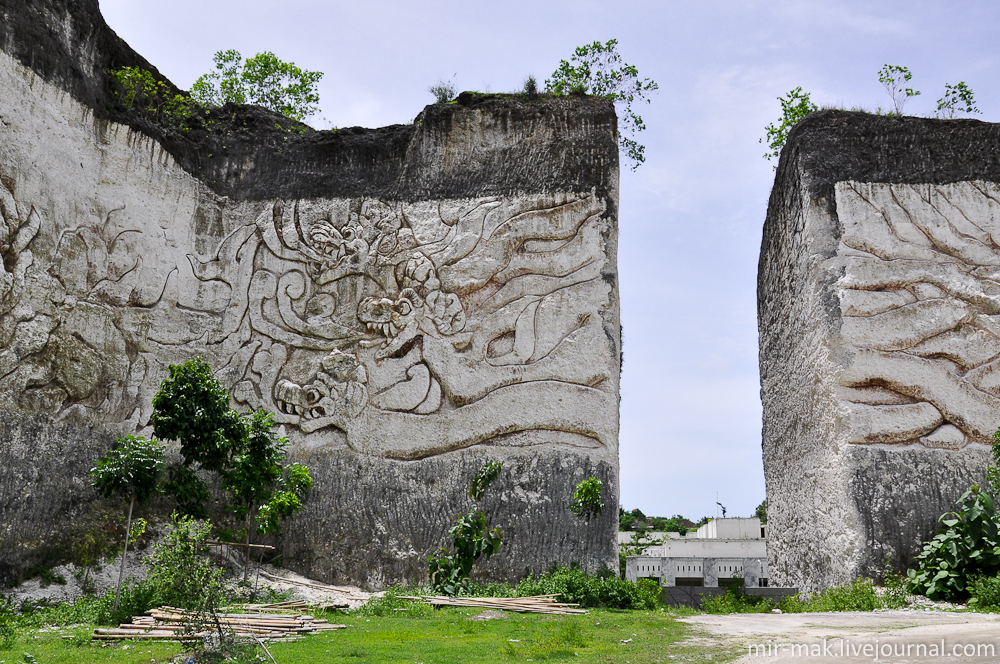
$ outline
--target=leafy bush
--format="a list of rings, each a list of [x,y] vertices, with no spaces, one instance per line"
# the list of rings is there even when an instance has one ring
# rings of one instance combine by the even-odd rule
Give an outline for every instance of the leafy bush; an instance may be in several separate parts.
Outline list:
[[[872,611],[879,608],[885,608],[882,600],[878,595],[872,581],[866,578],[859,578],[849,585],[831,587],[812,596],[808,602],[806,611],[815,612],[856,611]]]
[[[972,596],[969,602],[969,607],[982,611],[996,612],[1000,611],[1000,575],[997,576],[978,576],[971,579],[968,585],[968,590]]]
[[[187,516],[179,516],[175,513],[172,517],[172,522],[163,541],[155,547],[150,559],[150,571],[148,579],[158,603],[199,612],[212,612],[223,600],[222,570],[214,566],[206,556],[201,555],[211,528],[209,522],[199,521]]]
[[[405,611],[409,617],[427,617],[433,612],[433,608],[430,604],[403,599],[399,596],[415,596],[425,594],[426,590],[403,586],[394,586],[385,591],[383,596],[373,598],[354,611],[356,614],[364,616],[375,616],[380,617],[395,615],[399,612]]]
[[[960,499],[960,511],[945,513],[939,520],[942,525],[933,539],[925,544],[923,550],[917,557],[917,569],[908,570],[909,582],[912,590],[935,600],[965,597],[968,592],[967,585],[971,578],[984,575],[992,576],[1000,572],[1000,543],[998,539],[998,524],[993,500],[987,492],[981,491],[978,485],[973,485]]]
[[[131,622],[133,616],[143,615],[147,611],[160,605],[155,586],[147,581],[126,583],[122,585],[118,603],[116,609],[115,602],[115,593],[110,588],[97,602],[94,611],[94,620],[97,624],[114,626],[124,623]]]
[[[184,130],[189,129],[188,123],[197,108],[197,103],[188,96],[174,93],[166,83],[157,79],[147,70],[135,67],[125,67],[109,71],[115,83],[113,94],[119,106],[126,110],[134,110],[151,122]]]
[[[12,648],[17,636],[16,629],[10,617],[4,613],[0,613],[0,650],[8,650]]]
[[[801,85],[792,90],[784,97],[777,97],[783,113],[779,124],[771,123],[765,127],[766,136],[758,140],[762,143],[766,140],[769,151],[765,153],[764,157],[769,160],[778,158],[792,128],[800,121],[810,114],[817,111],[818,107],[810,101],[810,93],[802,91]],[[762,505],[766,514],[766,499]],[[758,512],[762,508],[758,507]]]
[[[724,595],[708,598],[703,601],[702,608],[706,613],[713,614],[748,613],[769,613],[774,606],[767,598],[748,596],[740,590],[729,588]]]
[[[562,567],[550,571],[536,579],[529,577],[521,581],[515,589],[516,596],[528,596],[558,594],[560,602],[579,603],[582,607],[651,610],[660,606],[660,588],[656,582],[646,579],[641,579],[636,583],[621,579],[610,570],[605,570],[592,577],[576,567]]]
[[[617,51],[617,39],[612,39],[605,43],[598,41],[576,48],[569,61],[561,60],[558,68],[545,83],[547,92],[557,95],[572,94],[576,95],[589,94],[609,97],[619,108],[619,138],[620,148],[632,162],[632,171],[644,162],[644,146],[625,134],[634,135],[646,128],[643,119],[631,108],[634,101],[650,102],[649,95],[658,88],[658,84],[649,78],[640,79],[636,67],[623,62]]]
[[[301,69],[293,63],[280,60],[273,52],[265,51],[245,60],[237,50],[218,51],[214,57],[216,71],[201,76],[193,85],[191,91],[193,97],[201,103],[211,106],[219,106],[228,102],[239,104],[254,104],[299,121],[318,112],[319,95],[316,86],[324,73]]]
[[[456,96],[456,87],[453,79],[448,81],[440,80],[434,85],[429,86],[428,90],[435,98],[436,103],[447,103]]]

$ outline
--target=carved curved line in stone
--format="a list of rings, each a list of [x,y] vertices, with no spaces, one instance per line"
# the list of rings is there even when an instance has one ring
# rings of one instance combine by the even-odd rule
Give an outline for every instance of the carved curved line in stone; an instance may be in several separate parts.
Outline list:
[[[15,231],[20,221],[20,216],[18,211],[16,202],[12,194],[4,185],[0,184],[0,217],[4,224],[0,224],[0,242],[7,242],[11,233]]]
[[[605,446],[614,439],[618,424],[617,399],[600,391],[587,387],[544,381],[513,386],[497,390],[482,400],[463,408],[427,415],[381,411],[368,409],[357,418],[343,423],[349,445],[360,452],[393,459],[413,460],[469,447],[508,433],[530,430],[566,431],[586,436]],[[517,423],[496,418],[496,412],[517,412]]]
[[[917,298],[908,290],[879,291],[850,289],[840,289],[839,294],[842,315],[846,317],[876,315],[915,302]]]
[[[254,268],[254,260],[259,244],[255,233],[251,233],[237,248],[235,252],[236,275],[233,281],[230,299],[224,312],[222,325],[218,332],[210,335],[208,343],[213,344],[224,342],[240,328],[249,309],[250,303],[250,290]]]
[[[295,347],[317,350],[331,350],[340,344],[336,342],[307,337],[291,332],[272,322],[269,318],[280,319],[280,314],[275,303],[278,279],[271,272],[264,270],[257,270],[251,279],[248,296],[251,303],[248,308],[252,328],[273,340]],[[273,309],[269,317],[264,309]]]
[[[886,260],[905,258],[932,261],[939,260],[941,256],[933,250],[930,239],[907,219],[891,219],[901,211],[895,204],[878,206],[873,200],[877,193],[871,185],[864,183],[849,182],[837,184],[837,197],[838,215],[843,225],[843,234],[841,240],[845,246],[872,254]]]
[[[481,240],[487,216],[492,213],[501,211],[503,205],[499,202],[494,201],[478,205],[472,210],[461,217],[455,225],[451,227],[445,237],[440,241],[421,246],[420,249],[431,259],[435,266],[439,267],[460,261],[470,254]]]
[[[527,274],[536,274],[563,277],[600,258],[603,251],[600,231],[595,222],[601,218],[595,214],[582,226],[577,234],[557,249],[541,252],[515,252],[504,269],[494,275],[493,279],[501,284],[506,284],[510,279]]]
[[[840,287],[867,290],[879,290],[905,288],[920,282],[931,283],[941,288],[954,297],[984,309],[986,313],[1000,314],[1000,295],[990,295],[984,289],[984,284],[969,274],[957,263],[940,261],[936,263],[916,260],[900,259],[887,261],[849,256],[846,260],[846,274],[837,282]]]
[[[493,366],[522,365],[529,361],[534,351],[535,341],[535,314],[540,303],[539,299],[531,303],[523,310],[516,320],[514,328],[514,341],[512,351],[506,354],[495,358],[487,358],[487,362]]]
[[[406,372],[406,379],[399,382],[371,397],[371,404],[379,409],[395,411],[412,411],[427,399],[430,390],[432,379],[430,372],[426,364],[418,363],[408,368]]]
[[[603,261],[595,261],[564,277],[555,277],[531,274],[515,278],[511,280],[494,294],[482,305],[481,310],[491,313],[510,303],[527,296],[545,296],[580,283],[600,278],[603,267]]]
[[[462,260],[440,266],[438,272],[442,285],[442,290],[463,294],[479,288],[507,266],[518,247],[525,241],[531,239],[564,239],[572,237],[593,216],[604,212],[604,200],[589,196],[551,210],[525,212],[505,221],[487,238],[481,240],[474,250]]]
[[[281,242],[274,224],[274,212],[273,207],[266,209],[257,217],[255,224],[267,248],[276,256],[282,259],[294,262],[306,262],[310,260],[322,263],[322,257],[305,243],[295,249],[291,249]]]
[[[441,386],[438,380],[432,374],[430,380],[430,384],[427,397],[412,411],[417,414],[429,414],[435,412],[440,408],[443,401],[443,394]]]
[[[928,358],[939,357],[949,360],[968,370],[974,369],[1000,356],[1000,339],[986,330],[963,325],[960,331],[950,330],[930,338],[908,349],[908,353]],[[969,373],[964,377],[971,380]]]
[[[928,195],[926,201],[942,218],[946,219],[955,232],[965,237],[971,238],[983,246],[988,247],[991,252],[996,252],[1000,247],[994,240],[990,232],[978,224],[959,206],[955,204],[942,186],[928,185]]]
[[[930,185],[912,185],[894,186],[890,185],[889,190],[894,200],[907,215],[910,221],[928,236],[938,252],[957,258],[970,265],[1000,265],[1000,255],[978,238],[966,236],[958,231],[953,225],[930,201]],[[929,195],[925,198],[919,191],[926,187]]]
[[[287,327],[304,336],[330,339],[361,338],[357,331],[329,320],[322,325],[305,321],[298,317],[293,308],[292,301],[300,299],[306,293],[306,277],[302,272],[294,270],[279,276],[276,297],[278,309],[282,321]],[[298,295],[293,294],[290,289],[298,293]]]
[[[934,430],[944,422],[942,415],[932,404],[925,402],[901,405],[872,405],[852,403],[848,404],[851,432],[848,438],[848,442],[859,444],[874,443],[895,443],[912,441]]]
[[[928,338],[954,328],[971,314],[967,304],[955,300],[934,299],[919,301],[872,316],[843,318],[841,332],[847,341],[855,346],[883,350],[900,350],[917,345]]]
[[[873,382],[883,384],[896,391],[933,405],[942,413],[947,421],[958,427],[973,440],[989,444],[997,426],[997,415],[1000,411],[1000,399],[979,390],[965,380],[955,375],[942,363],[901,353],[892,353],[874,350],[859,350],[852,363],[841,373],[840,382],[847,387],[860,387]]]
[[[42,215],[32,206],[27,222],[18,229],[14,241],[10,247],[13,252],[18,254],[26,250],[28,246],[38,233],[41,227],[43,219]]]
[[[423,336],[423,357],[434,375],[438,377],[445,392],[452,402],[462,406],[479,401],[492,392],[510,385],[540,381],[549,381],[588,386],[598,385],[609,378],[607,369],[610,363],[599,359],[610,355],[608,339],[600,325],[591,324],[578,329],[564,339],[548,356],[534,363],[523,365],[493,366],[483,361],[470,365],[463,354],[457,354],[449,341]],[[580,362],[581,357],[593,358],[591,362]]]
[[[194,276],[201,281],[208,281],[219,280],[235,287],[234,283],[227,279],[227,274],[236,262],[238,253],[243,246],[256,232],[256,225],[245,225],[237,228],[230,233],[220,242],[212,259],[202,262],[195,254],[187,254],[188,261],[191,265]]]

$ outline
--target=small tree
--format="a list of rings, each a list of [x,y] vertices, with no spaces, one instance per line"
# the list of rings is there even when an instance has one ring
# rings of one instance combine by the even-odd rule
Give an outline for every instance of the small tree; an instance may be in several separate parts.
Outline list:
[[[892,114],[901,116],[905,103],[912,97],[918,96],[922,93],[905,86],[913,77],[907,67],[885,64],[878,74],[879,82],[882,83],[892,100],[894,110]]]
[[[632,171],[644,162],[644,147],[631,137],[646,128],[642,118],[631,108],[635,101],[650,103],[649,94],[658,89],[658,84],[649,78],[641,79],[635,66],[624,63],[617,51],[617,39],[612,39],[603,44],[599,41],[576,48],[569,61],[562,60],[556,71],[545,82],[546,90],[555,95],[574,94],[589,94],[608,97],[620,108],[619,139],[621,149],[633,163]]]
[[[765,498],[762,503],[758,505],[755,511],[755,515],[760,521],[762,525],[766,524],[767,520],[767,499]]]
[[[818,107],[810,101],[810,93],[804,93],[800,85],[792,90],[784,97],[777,98],[781,106],[782,116],[778,124],[771,123],[765,127],[766,136],[759,139],[760,144],[766,140],[769,151],[764,154],[764,159],[777,159],[791,129],[800,121],[810,114],[817,111]]]
[[[301,69],[293,63],[280,60],[274,53],[267,51],[260,53],[244,61],[242,55],[236,50],[218,51],[214,57],[216,71],[201,76],[191,87],[191,96],[205,105],[219,106],[228,102],[239,104],[255,104],[299,121],[318,112],[319,95],[316,86],[324,73]]]
[[[435,85],[429,86],[428,90],[435,98],[436,103],[446,103],[452,100],[456,95],[456,87],[454,81],[454,77],[458,74],[453,74],[453,77],[449,81],[439,80]]]
[[[502,542],[502,533],[497,527],[489,531],[486,516],[481,510],[474,509],[458,517],[455,525],[448,532],[454,543],[455,553],[451,554],[445,547],[428,558],[430,585],[437,592],[450,596],[458,595],[468,587],[469,576],[476,561],[485,555],[486,561],[498,552]],[[503,463],[492,461],[485,464],[472,481],[468,494],[471,499],[478,502],[483,498],[486,488],[499,476]]]
[[[249,419],[246,438],[229,467],[223,473],[222,487],[230,494],[230,510],[236,517],[245,519],[245,549],[244,582],[248,579],[250,560],[250,541],[255,522],[257,534],[278,533],[281,522],[299,512],[302,506],[301,500],[311,488],[312,480],[307,467],[295,463],[284,469],[282,463],[288,443],[287,438],[275,436],[275,424],[272,413],[261,410],[253,412]]]
[[[129,498],[129,506],[125,534],[125,539],[117,584],[114,611],[118,610],[126,557],[131,531],[133,509],[136,501],[143,502],[156,492],[163,461],[163,449],[156,441],[134,436],[127,436],[118,440],[119,446],[107,452],[89,474],[99,495],[104,498],[125,497]]]
[[[575,488],[572,502],[566,507],[577,516],[577,518],[586,522],[585,562],[583,566],[587,567],[589,559],[590,522],[593,518],[597,517],[603,512],[604,504],[601,498],[603,482],[597,478],[589,477],[578,484]]]
[[[937,101],[937,116],[943,118],[952,118],[956,112],[971,114],[980,114],[981,112],[975,105],[974,95],[970,87],[963,81],[953,86],[949,84],[945,85],[945,95]]]

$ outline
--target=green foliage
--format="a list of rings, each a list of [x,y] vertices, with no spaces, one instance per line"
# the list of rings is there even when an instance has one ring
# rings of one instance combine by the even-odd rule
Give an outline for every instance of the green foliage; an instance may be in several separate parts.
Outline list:
[[[604,508],[602,497],[603,482],[597,478],[589,477],[578,484],[575,489],[572,502],[568,505],[568,509],[580,519],[588,522],[602,513]]]
[[[315,87],[324,73],[301,69],[293,63],[281,61],[273,52],[265,51],[245,60],[237,50],[218,51],[214,57],[216,71],[201,76],[192,86],[191,93],[194,98],[205,105],[218,106],[227,103],[258,105],[290,118],[300,121],[318,112],[319,95]]]
[[[454,74],[450,81],[439,80],[436,84],[429,86],[428,90],[435,98],[435,103],[447,103],[456,97],[456,87],[454,81],[454,77],[458,74]]]
[[[561,60],[559,66],[549,79],[545,81],[546,90],[555,95],[574,94],[587,94],[609,97],[621,110],[619,120],[619,134],[620,148],[632,162],[632,171],[644,162],[644,146],[630,137],[645,129],[644,121],[632,108],[633,103],[643,101],[650,103],[649,94],[658,89],[658,84],[649,78],[641,79],[635,66],[624,63],[617,49],[618,40],[612,39],[605,43],[598,41],[576,48],[569,61]]]
[[[656,582],[648,579],[641,579],[636,583],[621,579],[611,571],[606,569],[595,575],[589,575],[577,567],[561,567],[553,569],[537,578],[527,577],[520,582],[514,591],[516,596],[520,597],[553,594],[557,594],[560,602],[578,603],[583,607],[599,607],[619,609],[650,610],[660,607],[660,588]]]
[[[728,588],[724,594],[704,599],[701,607],[704,612],[711,614],[752,613],[770,613],[774,605],[765,598],[746,595],[741,587],[737,589]]]
[[[523,84],[521,93],[529,100],[533,100],[539,98],[539,93],[537,81],[533,75],[528,75]]]
[[[1000,575],[993,576],[976,576],[970,579],[968,585],[968,589],[971,595],[969,602],[969,606],[977,611],[1000,612]]]
[[[766,524],[767,520],[767,499],[765,498],[762,503],[758,505],[755,511],[754,516],[758,518],[761,524]]]
[[[916,559],[917,569],[908,570],[909,583],[914,591],[935,600],[965,597],[967,593],[967,584],[973,576],[994,575],[1000,572],[1000,543],[998,539],[998,526],[994,503],[988,492],[980,491],[979,485],[974,485],[959,499],[960,511],[943,514],[939,520],[942,525],[933,539],[925,543],[923,549]]]
[[[109,70],[114,82],[113,94],[119,106],[125,110],[134,110],[147,120],[161,125],[174,127],[183,130],[189,129],[189,122],[197,107],[197,103],[189,97],[175,92],[164,82],[155,78],[152,73],[145,69],[134,67],[125,67],[115,70]]]
[[[211,496],[208,486],[188,465],[171,465],[167,468],[166,479],[161,486],[162,490],[174,499],[180,512],[195,518],[204,519],[210,515],[206,505]]]
[[[234,443],[244,437],[244,426],[238,414],[229,407],[229,395],[213,374],[210,366],[198,356],[180,365],[169,365],[169,374],[152,400],[153,410],[151,421],[156,436],[163,440],[175,440],[180,442],[184,465],[189,467],[196,463],[205,470],[219,471],[229,467],[234,453]]]
[[[905,104],[910,98],[920,95],[920,92],[905,86],[913,78],[911,73],[906,67],[885,64],[878,74],[879,82],[883,84],[893,103],[893,115],[902,115],[902,111]]]
[[[956,112],[971,114],[980,114],[981,112],[975,105],[974,95],[970,87],[963,81],[953,86],[949,84],[945,85],[945,95],[937,101],[937,116],[944,118],[953,118]]]
[[[485,514],[481,510],[475,509],[458,517],[455,525],[449,531],[447,535],[453,539],[454,554],[443,548],[428,558],[430,583],[435,592],[451,596],[461,594],[468,586],[469,576],[476,561],[483,556],[487,560],[497,553],[502,543],[502,532],[497,528],[490,530]],[[469,493],[470,498],[477,501],[481,500],[488,485],[496,479],[502,469],[502,463],[492,461],[484,465],[471,482]]]
[[[808,115],[818,110],[817,106],[810,101],[810,93],[804,93],[800,85],[792,90],[784,97],[777,98],[781,106],[782,114],[779,124],[771,123],[765,127],[766,136],[758,140],[762,143],[766,142],[769,151],[764,154],[764,159],[775,159],[780,156],[780,152],[786,141],[789,133],[794,126]]]
[[[147,611],[160,605],[155,586],[147,581],[133,581],[123,584],[118,600],[117,609],[115,605],[116,593],[109,589],[104,595],[99,598],[95,607],[93,621],[100,625],[115,626],[124,623],[130,623],[133,616],[142,615]]]
[[[830,611],[871,611],[885,607],[883,602],[876,592],[873,582],[866,578],[859,578],[849,585],[831,587],[812,596],[809,602],[809,611],[825,612]]]
[[[89,472],[95,488],[100,496],[107,499],[118,497],[133,497],[142,503],[157,492],[157,485],[163,464],[163,449],[157,441],[129,435],[119,439],[117,447],[107,452]]]
[[[4,612],[0,612],[0,650],[7,650],[11,649],[17,637],[17,631],[10,616]]]
[[[426,593],[421,589],[399,585],[391,587],[380,597],[374,597],[353,612],[358,615],[376,617],[392,616],[397,612],[406,611],[409,617],[429,617],[435,609],[429,604],[402,599],[401,596],[418,596]]]
[[[991,446],[993,458],[993,464],[987,468],[986,479],[986,487],[988,491],[995,500],[1000,498],[1000,428],[993,434],[993,438]]]
[[[174,513],[163,541],[156,545],[149,559],[150,569],[147,580],[158,603],[204,613],[214,610],[223,599],[222,570],[211,563],[207,556],[202,555],[211,527],[210,523]]]

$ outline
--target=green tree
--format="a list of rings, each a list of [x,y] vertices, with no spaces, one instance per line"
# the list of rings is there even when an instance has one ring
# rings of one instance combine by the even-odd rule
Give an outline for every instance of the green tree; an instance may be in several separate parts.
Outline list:
[[[576,485],[571,503],[566,507],[579,519],[586,522],[586,536],[584,558],[584,566],[586,569],[589,561],[589,546],[591,531],[590,524],[592,519],[600,516],[605,506],[602,499],[603,481],[594,477],[589,477]]]
[[[165,486],[185,513],[200,517],[208,514],[204,504],[209,495],[206,483],[195,474],[195,468],[217,473],[229,498],[228,510],[244,522],[245,556],[244,580],[248,577],[251,533],[266,534],[279,532],[281,522],[299,512],[312,483],[308,468],[299,464],[284,465],[287,439],[275,435],[273,415],[260,409],[242,417],[229,406],[229,395],[213,374],[209,365],[199,357],[182,364],[169,366],[169,375],[153,399],[153,428],[160,438],[178,440],[181,444],[182,465],[171,468]]]
[[[128,546],[132,533],[132,519],[133,509],[136,502],[143,502],[156,493],[163,462],[163,449],[156,441],[134,436],[127,436],[118,440],[118,446],[108,451],[89,472],[94,486],[100,496],[107,499],[118,497],[128,497],[129,505],[125,534],[126,534],[116,591],[114,610],[118,608]]]
[[[250,539],[256,523],[256,534],[277,534],[280,530],[280,522],[301,511],[302,500],[311,488],[312,480],[307,467],[298,464],[282,467],[288,442],[286,438],[277,436],[274,431],[276,425],[271,413],[258,409],[250,415],[246,437],[232,461],[231,466],[222,472],[222,487],[230,496],[230,510],[236,517],[245,519],[245,552],[244,581],[248,579],[250,560]]]
[[[203,104],[217,106],[227,103],[258,105],[299,121],[318,112],[319,95],[315,87],[324,74],[302,69],[293,63],[280,60],[273,52],[265,51],[245,60],[237,50],[218,51],[214,57],[216,70],[200,77],[191,88],[192,97]]]
[[[893,115],[902,115],[904,104],[912,97],[918,96],[922,93],[906,86],[912,78],[912,73],[905,67],[885,64],[878,74],[879,82],[883,84],[893,103]]]
[[[502,543],[502,532],[497,528],[490,530],[483,510],[474,509],[458,517],[454,526],[449,530],[448,535],[453,541],[455,553],[451,553],[444,547],[428,558],[430,585],[437,592],[451,596],[457,595],[467,588],[470,574],[475,562],[483,556],[487,560],[497,553]],[[468,495],[473,500],[477,502],[481,501],[487,487],[499,476],[503,463],[492,461],[484,465],[472,481]]]
[[[545,83],[547,92],[558,95],[571,94],[587,94],[609,97],[620,110],[619,125],[619,136],[620,148],[632,162],[633,171],[644,161],[644,147],[631,137],[646,128],[642,118],[632,108],[633,103],[644,101],[650,103],[649,94],[658,89],[658,84],[650,79],[640,79],[636,66],[625,64],[617,50],[617,39],[612,39],[605,43],[598,41],[576,48],[569,61],[561,60],[558,68]]]
[[[949,84],[945,85],[945,95],[937,101],[937,116],[943,118],[952,118],[956,112],[971,114],[980,114],[981,112],[975,105],[974,95],[970,87],[963,81],[953,86]]]
[[[125,110],[134,110],[148,120],[157,124],[174,126],[182,130],[187,130],[189,121],[195,110],[197,105],[190,97],[177,93],[165,82],[155,78],[150,71],[135,67],[124,67],[116,70],[108,70],[114,81],[112,93],[120,107]]]
[[[436,103],[446,103],[452,100],[456,95],[456,87],[454,81],[454,77],[458,74],[453,74],[453,78],[447,81],[439,80],[435,85],[429,86],[428,91],[435,97]]]
[[[794,126],[808,115],[818,110],[817,106],[810,101],[810,93],[804,93],[800,85],[792,90],[784,97],[777,97],[783,113],[778,124],[772,123],[765,127],[766,136],[759,139],[760,144],[766,142],[769,151],[764,154],[764,159],[776,159],[780,157],[780,152],[786,141],[789,133]]]
[[[191,610],[201,614],[212,613],[222,600],[223,590],[222,578],[223,570],[214,565],[203,554],[211,528],[209,522],[174,513],[163,541],[155,546],[149,560],[150,570],[148,581],[159,603]]]
[[[757,507],[754,515],[760,520],[761,524],[766,524],[767,520],[767,499],[765,498]]]

